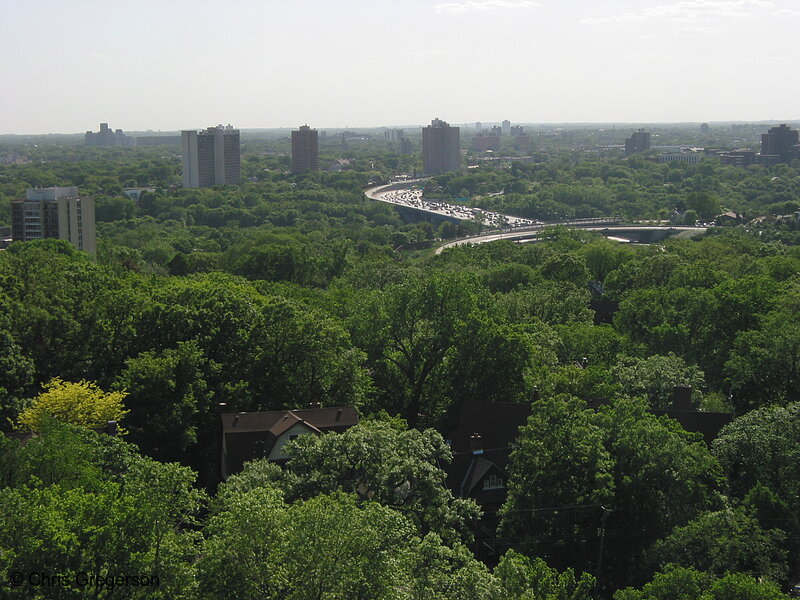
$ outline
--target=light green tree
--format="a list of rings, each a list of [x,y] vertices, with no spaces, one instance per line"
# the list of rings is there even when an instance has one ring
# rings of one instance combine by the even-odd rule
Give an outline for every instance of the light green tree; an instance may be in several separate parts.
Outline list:
[[[104,426],[110,421],[120,421],[129,411],[124,408],[123,401],[127,395],[125,391],[105,392],[94,383],[85,381],[75,382],[66,382],[56,377],[43,386],[46,390],[31,401],[30,407],[22,411],[18,417],[17,428],[38,431],[45,419],[51,418],[70,424],[88,428],[98,428]]]

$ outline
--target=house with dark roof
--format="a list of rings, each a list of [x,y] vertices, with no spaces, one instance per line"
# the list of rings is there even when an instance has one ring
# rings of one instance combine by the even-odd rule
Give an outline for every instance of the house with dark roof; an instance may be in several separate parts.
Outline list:
[[[224,413],[220,414],[222,431],[221,448],[221,475],[223,480],[241,471],[245,462],[259,458],[267,458],[271,461],[282,463],[289,458],[282,452],[285,444],[301,435],[319,435],[329,432],[342,432],[358,423],[358,415],[354,407],[320,407],[318,403],[312,403],[308,409],[259,412]]]
[[[458,423],[445,438],[453,454],[452,462],[445,467],[447,487],[458,497],[472,499],[484,510],[475,532],[476,556],[488,564],[494,564],[497,555],[496,542],[496,531],[499,521],[497,514],[507,497],[506,487],[508,479],[507,468],[514,440],[518,437],[520,427],[526,424],[531,411],[531,405],[527,403],[497,403],[472,401],[463,403]]]
[[[458,423],[446,438],[453,454],[452,462],[445,467],[447,487],[458,497],[473,499],[483,510],[483,515],[475,533],[476,543],[476,556],[488,564],[493,564],[497,557],[497,546],[496,531],[499,521],[497,514],[507,498],[508,465],[513,444],[519,434],[519,429],[526,424],[531,413],[531,403],[464,402]],[[725,413],[699,412],[691,408],[691,387],[677,385],[673,391],[673,403],[670,409],[650,409],[657,416],[666,415],[676,420],[688,431],[701,433],[708,444],[716,438],[723,426],[730,422],[732,415]],[[596,400],[587,403],[588,408],[596,409],[608,401]],[[533,402],[538,399],[538,392],[534,392]]]
[[[447,485],[457,497],[472,498],[486,510],[499,508],[505,500],[506,470],[513,442],[517,438],[520,427],[526,424],[531,411],[530,403],[495,403],[474,401],[463,403],[458,423],[446,437],[454,457],[447,469]]]
[[[447,485],[458,497],[471,498],[484,507],[499,507],[505,499],[506,470],[512,446],[522,426],[526,424],[531,411],[530,403],[464,402],[458,423],[446,438],[453,454],[453,460],[447,469]],[[727,413],[702,412],[693,409],[691,405],[691,386],[676,386],[673,391],[673,403],[669,409],[650,409],[651,413],[657,416],[667,416],[678,421],[685,430],[702,434],[705,442],[709,445],[733,416]],[[595,409],[608,401],[604,400],[587,401],[587,407]],[[534,401],[539,397],[536,393]]]

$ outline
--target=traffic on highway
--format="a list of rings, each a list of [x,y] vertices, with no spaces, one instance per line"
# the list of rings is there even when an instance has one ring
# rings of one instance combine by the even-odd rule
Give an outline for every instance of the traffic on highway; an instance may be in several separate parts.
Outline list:
[[[485,210],[458,205],[436,200],[424,200],[422,189],[401,189],[376,193],[375,199],[394,204],[408,207],[462,220],[479,220],[483,225],[493,228],[516,228],[536,225],[540,223],[531,219],[516,217]]]

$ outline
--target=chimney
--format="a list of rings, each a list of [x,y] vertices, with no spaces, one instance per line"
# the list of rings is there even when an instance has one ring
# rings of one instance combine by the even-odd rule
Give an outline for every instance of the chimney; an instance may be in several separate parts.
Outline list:
[[[473,454],[483,454],[483,444],[481,435],[475,431],[470,438],[470,444],[471,450]]]
[[[339,408],[336,415],[335,420],[338,421],[341,419],[343,411],[342,408]]]
[[[673,401],[671,410],[678,411],[691,411],[692,409],[691,399],[692,391],[692,386],[679,385],[673,387]]]

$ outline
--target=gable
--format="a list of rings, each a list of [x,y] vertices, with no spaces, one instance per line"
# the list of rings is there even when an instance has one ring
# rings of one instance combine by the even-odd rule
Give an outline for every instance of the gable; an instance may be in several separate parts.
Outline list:
[[[302,421],[298,421],[290,427],[282,432],[275,438],[268,455],[269,460],[282,460],[289,457],[282,453],[284,446],[290,441],[301,435],[318,434],[319,430]]]

